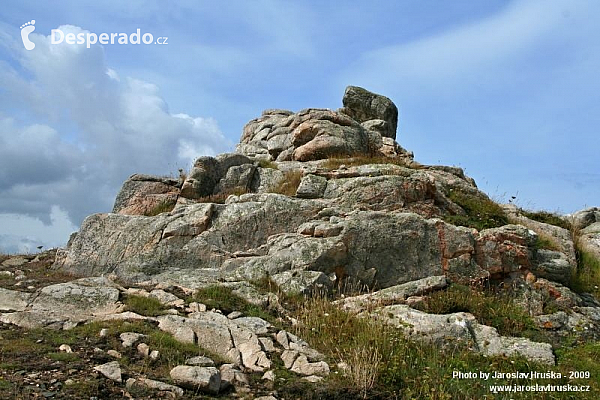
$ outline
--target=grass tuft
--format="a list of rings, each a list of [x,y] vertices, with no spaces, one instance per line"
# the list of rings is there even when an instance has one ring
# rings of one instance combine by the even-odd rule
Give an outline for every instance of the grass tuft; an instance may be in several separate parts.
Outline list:
[[[449,199],[460,207],[465,211],[466,215],[451,215],[444,217],[444,220],[449,223],[460,226],[464,226],[481,230],[490,228],[494,228],[506,225],[509,223],[507,216],[499,205],[483,195],[470,194],[460,190],[454,190],[449,193]]]
[[[158,299],[150,297],[146,297],[137,295],[127,295],[124,301],[127,311],[131,311],[141,315],[154,317],[162,314],[166,308]]]
[[[201,203],[209,203],[224,204],[227,198],[231,195],[240,196],[250,192],[247,188],[238,187],[232,189],[226,190],[222,192],[200,198],[196,200]]]
[[[531,211],[520,209],[521,214],[530,219],[540,222],[560,227],[569,230],[571,229],[571,223],[558,214],[545,211]]]
[[[600,260],[592,253],[577,246],[577,271],[573,274],[569,287],[579,294],[584,292],[593,294],[598,299],[600,299]]]
[[[172,201],[164,200],[159,203],[153,208],[147,211],[144,215],[147,216],[156,216],[163,213],[170,212],[173,210],[176,204]]]
[[[436,292],[427,297],[425,301],[419,304],[417,308],[424,312],[436,314],[446,314],[458,312],[468,312],[474,315],[479,322],[496,328],[501,335],[516,336],[522,336],[533,331],[537,330],[535,323],[528,313],[522,307],[518,305],[505,293],[494,293],[480,290],[467,286],[452,283],[446,290]]]
[[[276,193],[288,196],[295,196],[303,175],[303,171],[299,170],[293,170],[285,171],[283,177],[278,184],[273,190],[274,193]]]

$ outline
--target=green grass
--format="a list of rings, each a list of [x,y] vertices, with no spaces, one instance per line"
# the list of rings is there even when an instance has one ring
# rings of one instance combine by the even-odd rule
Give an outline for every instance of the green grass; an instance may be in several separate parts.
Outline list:
[[[538,234],[535,244],[535,248],[538,249],[542,249],[556,251],[561,251],[561,250],[556,242],[556,240],[554,240],[550,237],[548,237],[544,235]]]
[[[150,297],[146,297],[137,295],[127,295],[124,300],[124,304],[126,305],[126,310],[134,312],[141,315],[154,317],[162,314],[166,308],[158,299]]]
[[[226,315],[234,311],[242,312],[244,316],[250,316],[262,318],[272,323],[274,322],[275,316],[261,307],[250,303],[234,293],[232,289],[224,286],[214,285],[202,289],[198,289],[194,295],[188,299],[188,303],[193,301],[201,303],[206,305],[208,310],[213,308],[220,310]]]
[[[486,357],[461,347],[441,348],[423,343],[406,340],[398,329],[378,324],[374,321],[341,311],[333,306],[325,299],[309,299],[295,316],[299,322],[294,328],[294,332],[326,355],[331,366],[344,361],[350,366],[350,373],[335,372],[324,382],[314,388],[292,380],[278,383],[277,390],[281,397],[312,399],[324,398],[341,399],[473,399],[477,398],[504,399],[502,395],[491,396],[489,389],[490,384],[514,385],[578,383],[565,379],[494,379],[487,381],[480,379],[460,379],[452,376],[455,371],[464,372],[545,372],[549,370],[560,372],[565,376],[571,371],[590,371],[592,378],[578,382],[592,387],[592,392],[583,394],[578,392],[575,398],[572,393],[519,393],[519,399],[561,399],[566,398],[595,399],[600,388],[599,376],[600,346],[597,342],[573,347],[557,353],[558,365],[551,367],[534,363],[518,357]],[[471,308],[494,314],[483,321],[497,324],[500,319],[523,318],[522,312],[512,306],[512,311],[495,310],[507,307],[506,303],[494,297],[482,300],[472,299],[460,304],[460,294],[474,297],[459,286],[453,298],[454,306],[444,302],[446,308],[454,310]],[[530,323],[516,323],[523,326],[506,327],[513,332],[528,328]]]
[[[520,209],[521,214],[530,219],[540,222],[560,227],[569,230],[571,229],[571,223],[556,213],[552,213],[547,211],[531,211]]]
[[[598,299],[600,299],[600,260],[592,253],[577,247],[577,259],[578,263],[576,272],[572,276],[570,288],[579,293],[585,292],[593,294]]]
[[[465,215],[453,215],[445,216],[444,220],[449,223],[460,226],[464,226],[480,230],[499,227],[509,223],[508,219],[501,207],[490,199],[482,195],[469,194],[460,190],[451,190],[448,196],[450,200],[459,206],[465,211]]]
[[[144,215],[147,216],[156,216],[163,213],[167,212],[171,212],[174,208],[176,204],[172,201],[171,201],[164,200],[159,203],[153,208],[145,213]]]

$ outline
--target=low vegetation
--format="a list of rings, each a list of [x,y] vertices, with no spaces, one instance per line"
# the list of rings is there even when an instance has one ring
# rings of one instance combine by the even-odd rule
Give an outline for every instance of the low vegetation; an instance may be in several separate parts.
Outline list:
[[[126,307],[126,311],[130,311],[141,315],[154,317],[162,314],[166,308],[159,300],[155,298],[142,296],[138,295],[127,295],[123,301]]]
[[[485,357],[461,347],[441,349],[428,344],[409,341],[395,329],[338,309],[325,298],[307,299],[295,316],[299,320],[294,332],[306,340],[329,357],[330,364],[345,363],[347,372],[338,371],[316,388],[297,381],[289,381],[278,386],[278,393],[286,398],[321,399],[448,399],[505,398],[501,395],[491,395],[490,385],[569,384],[591,385],[591,393],[577,393],[577,399],[594,399],[600,387],[600,382],[597,378],[587,379],[575,382],[568,379],[568,371],[590,371],[593,377],[597,376],[600,344],[594,343],[576,346],[557,352],[558,366],[549,368],[520,358]],[[516,332],[531,329],[531,321],[520,309],[493,295],[478,295],[464,287],[451,287],[446,294],[442,293],[428,307],[439,311],[466,310],[481,314],[484,321],[493,324],[507,332]],[[508,378],[484,380],[477,378],[469,379],[452,376],[456,372],[544,372],[550,370],[563,373],[562,379],[526,379]],[[539,399],[572,398],[572,393],[554,393],[550,396],[539,392],[522,392],[518,398]],[[520,319],[524,321],[505,321],[509,319]],[[471,299],[462,300],[465,296]]]
[[[579,246],[577,246],[577,270],[572,276],[570,286],[575,292],[582,293],[584,292],[593,294],[596,298],[600,298],[600,260],[592,253],[583,249]]]
[[[250,316],[259,317],[274,323],[275,315],[257,305],[251,304],[241,297],[235,294],[232,289],[224,286],[215,285],[197,290],[195,294],[187,299],[188,303],[193,301],[206,305],[208,310],[213,309],[217,309],[222,311],[226,315],[234,311],[238,311],[242,313],[246,316]]]
[[[276,193],[288,196],[295,196],[298,188],[300,184],[303,174],[302,170],[290,170],[284,172],[284,176],[273,190],[274,193]]]
[[[419,304],[416,308],[428,313],[441,314],[460,312],[468,312],[474,315],[479,322],[496,328],[501,335],[514,336],[523,336],[527,333],[536,330],[535,322],[522,307],[516,304],[507,293],[501,292],[496,293],[490,290],[482,289],[456,284],[451,284],[448,289],[436,292],[427,297],[425,301]]]
[[[276,162],[260,159],[258,162],[258,166],[262,168],[279,169],[279,168]]]
[[[159,202],[156,206],[149,210],[143,215],[148,216],[156,216],[163,213],[170,212],[174,209],[175,205],[176,205],[174,201],[162,200],[164,201]]]
[[[249,192],[248,188],[239,187],[226,190],[219,193],[207,196],[197,199],[198,202],[205,203],[209,203],[224,204],[226,199],[231,195],[240,196]]]
[[[508,219],[502,208],[496,203],[485,196],[472,194],[459,190],[451,190],[448,196],[450,200],[459,206],[465,211],[465,215],[449,215],[443,218],[446,222],[460,226],[464,226],[480,230],[499,227],[509,223]]]
[[[530,219],[540,222],[560,227],[569,230],[571,229],[571,223],[559,214],[546,211],[531,211],[520,209],[520,213],[524,216]]]
[[[320,165],[324,168],[334,170],[343,165],[350,167],[373,164],[391,164],[409,168],[409,166],[404,158],[393,158],[381,156],[357,156],[352,158],[344,157],[333,157],[329,158]]]

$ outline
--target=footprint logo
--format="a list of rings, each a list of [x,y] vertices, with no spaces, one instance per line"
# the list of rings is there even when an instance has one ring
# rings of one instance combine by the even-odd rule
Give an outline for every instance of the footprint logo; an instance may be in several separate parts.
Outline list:
[[[20,27],[21,31],[21,35],[24,46],[27,50],[31,50],[35,48],[35,43],[29,40],[29,34],[35,30],[35,20],[31,20],[31,21],[24,24]]]

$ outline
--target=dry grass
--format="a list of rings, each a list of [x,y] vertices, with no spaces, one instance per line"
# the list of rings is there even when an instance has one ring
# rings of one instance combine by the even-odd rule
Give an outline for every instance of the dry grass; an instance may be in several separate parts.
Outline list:
[[[226,190],[222,192],[197,199],[198,202],[205,203],[211,203],[224,204],[227,198],[231,195],[239,196],[243,194],[249,193],[249,189],[241,187],[237,187],[232,189]]]
[[[274,193],[282,194],[288,196],[295,196],[303,175],[303,171],[299,170],[291,170],[285,172],[283,177],[276,187],[273,190]]]
[[[352,167],[373,164],[391,164],[409,168],[409,166],[403,158],[393,158],[381,156],[359,156],[355,157],[333,157],[329,158],[320,165],[324,168],[333,170],[338,169],[341,165],[345,165],[347,167]]]

